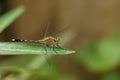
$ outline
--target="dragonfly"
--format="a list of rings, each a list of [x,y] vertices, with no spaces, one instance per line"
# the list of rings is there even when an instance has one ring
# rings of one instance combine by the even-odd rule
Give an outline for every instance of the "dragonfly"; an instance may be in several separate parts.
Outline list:
[[[47,59],[48,59],[47,51],[47,46],[49,46],[53,47],[53,51],[57,54],[56,49],[55,51],[55,47],[57,47],[61,48],[60,43],[60,37],[54,37],[53,35],[57,34],[67,29],[69,27],[67,26],[65,27],[60,30],[57,31],[53,33],[49,36],[47,36],[48,30],[50,26],[50,23],[48,23],[44,34],[44,38],[43,38],[39,40],[31,40],[17,39],[12,39],[13,42],[27,42],[38,43],[42,45],[44,45],[45,51],[46,52],[45,55],[47,55]],[[50,65],[50,64],[49,60],[47,60],[48,64]]]

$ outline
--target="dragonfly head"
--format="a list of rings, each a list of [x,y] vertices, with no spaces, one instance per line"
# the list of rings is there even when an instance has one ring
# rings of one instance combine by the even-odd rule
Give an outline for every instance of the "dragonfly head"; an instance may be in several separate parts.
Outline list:
[[[59,37],[55,37],[55,40],[54,40],[57,45],[59,45],[60,39]]]

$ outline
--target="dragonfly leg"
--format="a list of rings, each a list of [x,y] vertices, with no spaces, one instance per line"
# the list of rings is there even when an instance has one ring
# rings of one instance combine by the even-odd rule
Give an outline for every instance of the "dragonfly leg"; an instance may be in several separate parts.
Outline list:
[[[63,48],[59,45],[56,45],[56,47],[61,48]]]
[[[45,54],[46,60],[49,66],[51,65],[50,57],[47,53],[47,46],[49,45],[45,45],[44,47],[45,49]]]
[[[57,51],[54,49],[58,46],[54,45],[53,46],[53,50],[57,55]]]

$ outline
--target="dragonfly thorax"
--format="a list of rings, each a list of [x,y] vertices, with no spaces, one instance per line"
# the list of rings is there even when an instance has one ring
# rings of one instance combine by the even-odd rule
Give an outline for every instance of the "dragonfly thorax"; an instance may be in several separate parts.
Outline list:
[[[49,36],[44,38],[38,41],[41,42],[39,43],[46,45],[51,45],[55,46],[59,45],[59,41],[60,41],[59,37],[57,37]]]

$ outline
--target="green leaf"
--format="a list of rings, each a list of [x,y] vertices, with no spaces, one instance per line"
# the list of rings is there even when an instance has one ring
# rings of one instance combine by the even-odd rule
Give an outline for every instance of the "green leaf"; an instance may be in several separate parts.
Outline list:
[[[104,39],[99,41],[93,42],[90,43],[86,45],[85,43],[82,47],[79,47],[81,48],[77,51],[79,52],[82,53],[77,55],[77,56],[79,59],[80,60],[84,61],[84,63],[87,67],[89,70],[100,72],[106,72],[112,69],[117,68],[115,67],[119,65],[120,51],[120,47],[119,43],[120,44],[118,40],[109,38],[110,39]]]
[[[5,14],[0,17],[0,32],[2,32],[5,28],[9,27],[7,26],[9,25],[18,17],[24,12],[24,8],[25,7],[21,6],[19,7],[18,7],[12,10]]]
[[[48,46],[47,45],[45,50],[45,46],[38,44],[31,44],[19,43],[5,42],[1,42],[0,45],[0,49],[1,55],[12,55],[27,54],[46,54],[47,51],[47,54],[61,54],[59,55],[68,54],[75,53],[75,51],[62,48],[56,47],[53,49],[53,47]]]
[[[102,77],[98,80],[120,80],[120,78],[119,73],[115,72],[111,72],[113,71],[106,73],[100,76]]]

